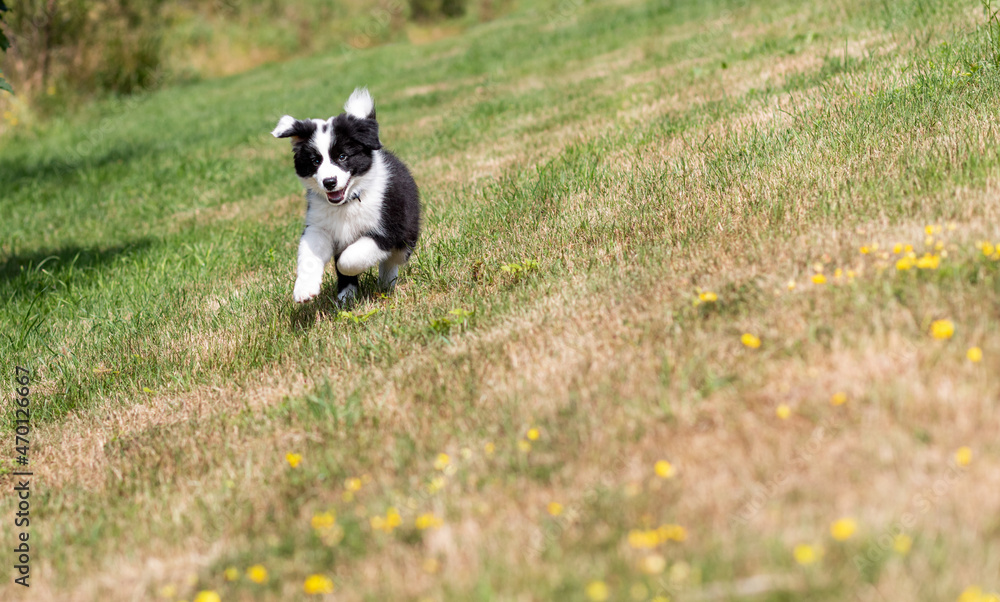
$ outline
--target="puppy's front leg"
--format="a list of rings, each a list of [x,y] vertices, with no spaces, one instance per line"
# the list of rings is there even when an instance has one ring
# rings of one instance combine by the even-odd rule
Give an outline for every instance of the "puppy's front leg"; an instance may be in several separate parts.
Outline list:
[[[306,228],[300,241],[298,255],[297,276],[293,292],[294,301],[298,303],[304,303],[316,297],[320,292],[325,266],[332,256],[333,252],[331,239],[325,232],[315,227],[311,226]]]
[[[367,236],[363,236],[347,247],[339,257],[337,264],[338,271],[347,276],[355,276],[387,259],[391,253],[379,247],[375,240]]]

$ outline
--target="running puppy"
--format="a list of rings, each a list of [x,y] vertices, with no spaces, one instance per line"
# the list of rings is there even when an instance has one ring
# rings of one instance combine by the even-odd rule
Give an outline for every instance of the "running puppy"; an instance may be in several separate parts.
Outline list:
[[[376,265],[379,265],[379,283],[388,290],[395,285],[399,267],[408,260],[416,245],[419,235],[420,209],[418,189],[408,169],[400,160],[381,145],[373,99],[366,88],[357,88],[344,105],[344,113],[326,120],[315,119],[299,120],[287,115],[281,118],[271,134],[277,138],[291,138],[295,170],[306,190],[307,207],[304,231],[299,244],[297,272],[292,298],[298,303],[308,302],[319,294],[326,264],[334,258],[337,275],[337,299],[344,303],[358,294],[358,274]]]

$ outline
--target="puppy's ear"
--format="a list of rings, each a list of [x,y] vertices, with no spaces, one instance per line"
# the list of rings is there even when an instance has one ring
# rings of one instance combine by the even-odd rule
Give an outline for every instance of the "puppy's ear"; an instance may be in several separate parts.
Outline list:
[[[362,119],[357,122],[354,131],[354,138],[363,146],[371,150],[378,150],[382,148],[379,138],[378,131],[378,123],[373,119]]]
[[[272,132],[272,135],[277,138],[281,138],[294,137],[293,142],[299,142],[311,138],[316,128],[316,124],[310,120],[298,120],[288,115],[284,115],[279,121],[276,127]]]
[[[356,88],[347,101],[344,106],[344,111],[350,115],[362,119],[376,119],[376,113],[373,99],[367,88]]]

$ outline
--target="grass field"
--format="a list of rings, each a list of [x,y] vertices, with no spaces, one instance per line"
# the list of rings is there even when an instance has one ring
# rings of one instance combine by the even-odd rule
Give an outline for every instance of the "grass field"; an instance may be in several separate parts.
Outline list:
[[[944,0],[525,2],[496,20],[437,41],[324,54],[123,100],[98,103],[34,129],[15,128],[0,139],[0,358],[12,400],[16,365],[31,366],[32,588],[16,586],[10,560],[0,594],[3,600],[214,600],[409,600],[829,600],[986,601],[1000,589],[1000,158],[1000,26],[979,3]],[[300,307],[290,299],[304,202],[287,144],[268,135],[281,114],[320,118],[336,112],[355,85],[368,85],[377,100],[383,143],[410,164],[424,196],[424,235],[394,294],[380,295],[370,274],[357,305],[337,307],[330,273],[320,302]],[[14,405],[4,404],[0,488],[14,487]],[[6,492],[0,501],[0,545],[16,546],[15,499]]]

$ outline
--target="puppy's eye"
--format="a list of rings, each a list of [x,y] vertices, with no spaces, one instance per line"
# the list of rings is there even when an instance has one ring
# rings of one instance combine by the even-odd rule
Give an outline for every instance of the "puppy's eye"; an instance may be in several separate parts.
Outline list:
[[[345,153],[341,153],[338,158],[338,160],[343,161],[347,159],[347,154]]]
[[[318,166],[322,163],[322,158],[320,157],[314,157],[312,160],[313,165]]]

